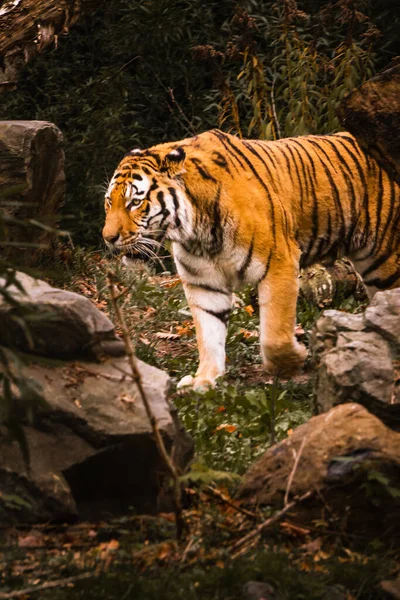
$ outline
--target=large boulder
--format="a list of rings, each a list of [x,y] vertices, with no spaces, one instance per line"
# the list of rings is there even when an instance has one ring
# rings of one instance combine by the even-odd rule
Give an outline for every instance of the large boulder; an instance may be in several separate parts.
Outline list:
[[[400,434],[387,427],[377,418],[360,405],[351,403],[335,407],[327,413],[312,418],[305,424],[297,428],[290,437],[267,450],[245,475],[238,495],[247,506],[267,505],[279,508],[283,506],[285,495],[291,500],[310,491],[312,495],[308,500],[297,505],[291,512],[291,517],[309,525],[325,523],[331,529],[336,526],[342,530],[369,537],[390,537],[395,543],[400,543]],[[299,462],[294,470],[295,459]]]
[[[400,347],[400,288],[382,292],[378,292],[364,313],[354,315],[334,310],[325,311],[314,327],[311,337],[310,344],[316,369],[315,396],[317,411],[324,412],[336,405],[345,402],[357,402],[362,404],[379,417],[388,425],[400,430],[400,364],[398,359]]]
[[[6,218],[8,245],[2,246],[1,251],[5,251],[21,264],[32,264],[43,256],[46,247],[50,248],[55,237],[51,229],[57,226],[60,215],[60,211],[65,199],[65,184],[63,138],[60,130],[52,123],[40,121],[0,121],[0,198],[2,211]]]
[[[0,523],[9,524],[11,520],[24,522],[53,521],[78,518],[95,519],[124,512],[130,509],[141,512],[169,511],[173,505],[169,488],[169,475],[155,445],[151,427],[136,386],[132,379],[127,358],[121,357],[100,363],[74,362],[31,361],[23,367],[21,375],[36,382],[48,406],[37,418],[34,426],[24,425],[24,432],[30,455],[30,470],[25,464],[18,442],[9,443],[5,429],[0,430]],[[168,401],[169,377],[161,371],[138,360],[138,365],[145,391],[166,445],[179,468],[184,469],[193,454],[193,443],[180,425],[174,408]]]
[[[47,407],[35,412],[35,422],[23,423],[23,434],[10,445],[5,427],[0,429],[0,522],[21,521],[49,521],[79,518],[93,519],[126,511],[131,508],[140,512],[170,511],[173,506],[169,484],[170,476],[158,452],[149,420],[132,374],[122,341],[117,337],[112,322],[87,299],[78,294],[61,290],[21,273],[15,273],[11,281],[0,281],[4,291],[0,298],[0,346],[7,359],[0,364],[7,364],[21,384],[13,387],[14,402],[11,407],[20,422],[19,409],[24,401],[23,415],[35,399],[41,397]],[[168,399],[169,377],[158,369],[138,360],[138,367],[145,392],[166,446],[178,468],[185,468],[193,452],[193,442],[180,426],[175,409]],[[30,469],[21,451],[21,441],[25,441],[30,459]],[[15,348],[27,353],[15,359]]]
[[[99,357],[103,354],[117,356],[125,354],[123,341],[116,335],[114,326],[108,317],[98,309],[90,300],[79,294],[56,288],[41,280],[35,279],[26,274],[17,272],[11,285],[6,285],[5,279],[0,279],[0,287],[5,289],[5,294],[0,296],[0,344],[36,354],[53,358]]]

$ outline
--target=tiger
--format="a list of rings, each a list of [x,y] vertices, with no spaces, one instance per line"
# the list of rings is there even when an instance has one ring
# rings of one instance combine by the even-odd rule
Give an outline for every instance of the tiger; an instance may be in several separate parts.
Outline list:
[[[171,242],[174,260],[194,322],[199,356],[199,365],[195,375],[186,375],[177,386],[201,389],[214,386],[225,370],[225,343],[234,290],[246,284],[257,286],[260,314],[259,336],[262,359],[268,373],[289,378],[301,368],[307,355],[306,348],[295,337],[296,307],[299,289],[299,270],[318,261],[326,264],[342,256],[348,257],[362,277],[370,299],[379,290],[400,286],[400,187],[372,157],[362,150],[354,137],[348,131],[325,135],[309,135],[269,141],[244,139],[218,130],[211,130],[178,142],[164,143],[145,149],[136,148],[124,156],[111,179],[105,197],[105,219],[103,238],[109,248],[126,256],[138,251],[145,253],[160,235]]]

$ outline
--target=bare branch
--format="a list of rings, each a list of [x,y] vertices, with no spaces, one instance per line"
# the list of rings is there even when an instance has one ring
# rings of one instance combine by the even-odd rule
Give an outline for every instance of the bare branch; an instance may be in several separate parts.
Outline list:
[[[259,525],[248,534],[240,539],[232,546],[231,551],[233,553],[240,549],[242,546],[254,538],[261,534],[263,530],[279,521],[284,515],[298,504],[310,497],[314,493],[311,491],[309,491],[304,494],[298,498],[287,504],[279,511],[265,521]]]
[[[45,582],[41,585],[31,586],[23,589],[10,592],[6,593],[0,592],[0,600],[6,600],[23,596],[37,592],[37,591],[51,588],[60,587],[67,585],[76,581],[88,578],[94,576],[94,573],[88,572],[67,578],[61,579]]]
[[[294,459],[295,458],[292,470],[289,476],[286,490],[284,500],[284,505],[285,507],[288,503],[288,499],[292,482],[298,466],[300,458],[302,454],[306,440],[306,436],[302,440],[300,447],[297,453],[293,448],[294,455]]]

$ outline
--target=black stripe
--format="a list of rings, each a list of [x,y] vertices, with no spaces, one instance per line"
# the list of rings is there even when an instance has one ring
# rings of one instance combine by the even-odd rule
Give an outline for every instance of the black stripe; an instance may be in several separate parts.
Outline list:
[[[273,154],[273,151],[274,147],[271,147],[271,151],[270,152],[270,146],[269,148],[270,142],[256,140],[252,140],[252,143],[258,146],[265,153],[276,169],[278,168],[278,165]]]
[[[312,156],[300,141],[296,139],[291,139],[291,143],[297,146],[299,146],[306,155],[310,163],[314,179],[315,181],[316,179],[316,170],[314,162]],[[311,141],[307,139],[306,139],[305,141]]]
[[[203,179],[210,180],[214,182],[217,180],[208,172],[208,171],[205,166],[201,164],[201,161],[197,158],[190,158],[191,161],[195,166],[197,170]]]
[[[188,273],[193,276],[198,276],[199,272],[199,270],[194,267],[190,266],[184,261],[180,258],[175,258],[175,261],[179,263],[187,272]]]
[[[314,243],[316,243],[319,237],[319,220],[318,205],[317,196],[315,190],[314,182],[311,174],[307,167],[307,172],[309,177],[309,181],[311,190],[311,196],[313,201],[312,220],[312,227],[310,239],[307,248],[305,251],[304,261],[307,263],[309,257],[313,255],[312,250]],[[319,240],[318,246],[315,255],[318,259],[322,252],[322,248],[325,241],[322,236]]]
[[[246,140],[243,140],[243,143],[249,151],[257,157],[264,166],[268,174],[270,180],[275,192],[278,193],[278,191],[275,180],[277,178],[273,176],[273,175],[268,164],[259,154],[252,146],[250,141]]]
[[[143,180],[143,177],[141,175],[133,173],[132,175],[131,173],[131,178],[136,180],[141,181]]]
[[[232,150],[237,154],[242,157],[245,162],[251,170],[262,186],[266,192],[270,207],[271,216],[270,218],[270,222],[272,226],[272,235],[275,246],[276,244],[276,233],[275,212],[275,208],[268,188],[264,181],[259,174],[251,162],[241,150],[234,145],[232,140],[237,139],[233,137],[230,139],[225,136],[226,142]],[[218,133],[221,134],[221,132]]]
[[[231,309],[227,309],[220,311],[212,311],[214,310],[204,308],[198,305],[194,305],[194,306],[213,316],[219,320],[226,326],[228,322]]]
[[[398,210],[397,219],[393,222],[390,237],[387,241],[385,252],[374,261],[362,274],[363,278],[370,273],[374,271],[384,264],[388,260],[393,257],[393,244],[396,234],[398,238],[398,225],[400,221],[400,210]]]
[[[340,140],[345,140],[352,145],[352,146],[355,150],[360,156],[360,157],[365,158],[365,154],[361,149],[357,143],[355,142],[354,138],[350,137],[346,135],[337,135],[338,142]]]
[[[233,159],[235,159],[239,164],[243,169],[245,167],[244,166],[241,160],[235,155],[233,153],[228,146],[226,142],[226,140],[227,136],[220,131],[218,130],[212,130],[211,133],[217,137],[224,147],[237,173],[241,173],[240,172],[238,168]]]
[[[253,234],[248,252],[238,272],[238,275],[239,279],[243,280],[246,272],[251,262],[253,253],[254,245],[254,234]]]
[[[385,279],[382,279],[378,278],[368,281],[364,281],[365,285],[370,286],[376,287],[379,289],[386,289],[390,287],[398,280],[400,280],[400,270],[398,270]]]
[[[264,272],[262,276],[259,281],[259,283],[264,280],[268,273],[269,272],[270,264],[272,256],[272,248],[269,253],[265,268]]]
[[[346,136],[342,136],[337,138],[338,143],[342,146],[352,159],[355,165],[360,179],[364,194],[363,206],[365,213],[365,235],[367,239],[370,229],[369,202],[369,197],[367,185],[364,172],[361,164],[359,160],[355,154],[349,149],[345,142],[346,140],[359,152],[358,148],[352,139]]]
[[[339,216],[340,224],[339,238],[341,242],[345,243],[346,239],[346,228],[345,217],[342,204],[341,204],[339,191],[331,174],[327,166],[321,157],[316,152],[316,156],[317,156],[323,168],[333,192],[334,201],[336,210],[336,214]],[[326,153],[318,142],[311,140],[307,140],[326,156]],[[331,162],[329,159],[328,157],[328,161]]]
[[[350,215],[351,221],[349,229],[346,235],[345,223],[342,230],[345,235],[345,239],[342,240],[345,252],[348,253],[350,249],[353,234],[357,225],[356,200],[356,195],[353,182],[353,175],[347,163],[338,150],[334,142],[326,137],[321,137],[318,141],[328,143],[331,148],[334,152],[339,162],[338,167],[340,173],[345,182],[350,195]],[[324,154],[332,166],[334,166],[322,147],[321,150]],[[343,167],[345,167],[347,172],[344,171]]]
[[[212,159],[215,164],[220,167],[226,170],[230,173],[229,165],[228,164],[224,156],[218,151],[213,151],[212,154]]]
[[[175,188],[169,186],[168,190],[170,193],[172,197],[175,211],[174,222],[175,220],[175,226],[176,228],[180,227],[181,223],[178,213],[179,207],[179,203],[176,192]]]
[[[208,284],[198,283],[194,283],[185,281],[185,285],[189,286],[190,287],[194,287],[205,290],[211,292],[229,296],[232,294],[228,291],[219,289],[212,286]]]
[[[382,168],[379,168],[378,187],[376,203],[376,222],[374,226],[374,230],[376,231],[376,235],[374,243],[370,253],[374,254],[377,246],[378,245],[379,235],[381,224],[382,211],[384,190],[383,183],[383,172]]]
[[[157,200],[159,203],[161,207],[160,211],[155,214],[156,215],[151,216],[148,220],[145,228],[148,229],[150,226],[153,220],[157,218],[160,215],[162,215],[162,219],[160,223],[160,227],[162,226],[169,215],[170,213],[166,206],[166,204],[164,200],[164,192],[160,190],[157,193]]]
[[[299,181],[300,197],[300,209],[303,210],[303,202],[304,198],[303,191],[303,187],[301,179],[300,174],[296,161],[292,148],[291,149],[290,144],[286,143],[285,145],[293,161],[294,167],[298,181]]]
[[[153,152],[149,150],[147,150],[143,152],[143,154],[144,156],[154,158],[154,159],[156,162],[158,167],[160,167],[161,163],[161,159],[159,155],[159,154]]]
[[[389,214],[387,215],[387,219],[382,232],[381,239],[377,248],[377,252],[379,252],[385,240],[387,232],[392,222],[394,212],[396,203],[396,190],[394,182],[392,178],[387,176],[389,181],[390,189],[390,205]]]
[[[211,226],[210,233],[212,242],[210,250],[210,256],[214,256],[218,254],[222,251],[223,247],[224,238],[224,234],[222,226],[222,219],[220,203],[221,187],[220,184],[217,190],[216,195],[212,204],[212,210],[210,210],[210,215]]]

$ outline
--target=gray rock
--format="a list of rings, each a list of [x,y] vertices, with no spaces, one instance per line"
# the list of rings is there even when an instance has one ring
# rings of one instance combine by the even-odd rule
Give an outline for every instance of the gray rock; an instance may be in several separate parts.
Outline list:
[[[389,344],[377,334],[372,332],[359,332],[343,332],[338,334],[336,346],[324,355],[321,361],[317,376],[316,391],[316,404],[319,412],[325,412],[337,404],[345,402],[361,402],[365,397],[381,402],[390,403],[394,389],[394,372]]]
[[[371,304],[365,311],[365,321],[368,328],[377,332],[392,343],[398,352],[400,349],[400,288],[389,290],[378,292],[374,297]]]
[[[24,293],[15,285],[8,286],[6,291],[13,304],[0,294],[0,344],[20,350],[54,358],[69,358],[81,356],[94,357],[104,354],[120,356],[125,353],[123,342],[116,336],[113,323],[88,299],[76,293],[54,288],[43,281],[34,279],[26,274],[18,272],[16,276],[18,285],[23,287]],[[4,280],[0,280],[0,287],[5,285]]]
[[[137,512],[169,511],[172,507],[171,493],[168,487],[169,477],[158,453],[147,416],[136,386],[131,378],[127,357],[99,363],[77,362],[56,363],[45,359],[27,364],[22,373],[40,385],[49,408],[40,414],[34,427],[26,425],[24,429],[31,457],[31,471],[26,470],[17,442],[7,443],[4,430],[0,438],[0,482],[3,495],[0,499],[0,522],[9,524],[10,520],[33,522],[79,518],[94,519],[121,513],[133,508]],[[169,377],[161,371],[138,361],[143,384],[167,447],[179,468],[184,469],[193,454],[193,443],[178,421],[175,408],[168,401]],[[23,502],[17,506],[10,505],[9,496],[18,496]]]
[[[313,354],[313,362],[318,363],[323,353],[328,351],[336,346],[337,338],[339,332],[352,331],[361,331],[365,329],[364,314],[351,314],[332,309],[330,310],[325,310],[322,315],[318,320],[311,333],[311,343]]]
[[[318,412],[323,412],[340,403],[354,401],[362,404],[394,429],[400,430],[400,378],[398,356],[400,348],[400,288],[376,293],[371,305],[363,313],[355,315],[332,310],[325,311],[314,327],[310,339],[310,346],[316,371],[314,390],[315,403]]]

